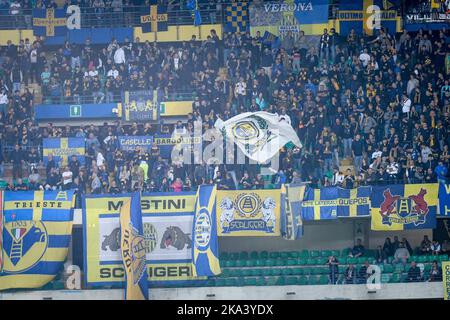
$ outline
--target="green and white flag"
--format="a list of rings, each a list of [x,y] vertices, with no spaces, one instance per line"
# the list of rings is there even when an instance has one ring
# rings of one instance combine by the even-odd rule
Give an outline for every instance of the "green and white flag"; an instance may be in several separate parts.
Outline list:
[[[294,129],[286,121],[280,120],[278,115],[266,112],[260,111],[255,113],[247,112],[236,116],[224,122],[219,118],[215,123],[215,127],[222,132],[225,137],[235,143],[247,157],[259,163],[265,163],[274,157],[279,151],[283,147],[288,143],[291,142],[296,146],[300,148],[302,147],[301,143]]]

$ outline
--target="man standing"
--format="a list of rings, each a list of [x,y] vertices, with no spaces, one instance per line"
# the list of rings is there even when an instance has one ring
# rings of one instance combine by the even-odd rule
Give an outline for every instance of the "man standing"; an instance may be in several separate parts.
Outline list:
[[[361,137],[358,133],[355,137],[354,141],[352,143],[352,154],[354,161],[355,173],[358,175],[360,172],[362,164],[363,153],[364,149],[363,140],[362,142]]]

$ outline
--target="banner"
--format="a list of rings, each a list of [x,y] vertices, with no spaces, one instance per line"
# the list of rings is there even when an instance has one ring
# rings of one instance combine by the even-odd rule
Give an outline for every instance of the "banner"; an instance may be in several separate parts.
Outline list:
[[[118,139],[119,143],[119,147],[121,150],[128,151],[133,151],[137,149],[138,147],[143,150],[146,151],[150,151],[152,147],[153,143],[153,137],[151,136],[119,136]]]
[[[166,31],[168,30],[168,22],[167,5],[156,5],[157,1],[153,0],[151,2],[150,8],[144,8],[140,20],[143,33],[155,32]]]
[[[54,37],[55,36],[65,36],[67,33],[67,22],[66,13],[64,9],[57,9],[50,8],[46,9],[33,9],[33,34],[36,36]]]
[[[372,186],[371,203],[371,226],[372,230],[389,231],[416,229],[432,229],[436,227],[436,220],[438,196],[438,184],[409,184],[405,185],[398,185],[376,186]]]
[[[275,190],[241,190],[225,191],[221,190],[217,191],[217,198],[216,211],[218,215],[217,226],[219,236],[280,236],[280,209],[281,193],[279,188]]]
[[[262,2],[250,5],[249,13],[250,19],[250,26],[252,37],[258,31],[263,34],[265,30],[276,35],[283,35],[291,31],[294,35],[298,35],[301,30],[305,31],[305,34],[322,34],[324,28],[328,28],[328,9],[329,5],[328,0],[317,0],[311,1],[296,0],[292,1],[274,2]]]
[[[304,199],[302,203],[301,210],[301,215],[303,220],[318,220],[335,219],[337,218],[338,194],[338,188],[334,187],[326,187],[328,188],[317,189],[307,188],[305,194]]]
[[[0,273],[2,272],[3,268],[3,190],[0,190]]]
[[[3,245],[2,249],[3,259],[3,270],[0,274],[0,290],[16,288],[39,288],[51,281],[63,268],[71,239],[73,215],[73,191],[51,191],[47,192],[41,191],[13,192],[5,191],[4,196]]]
[[[214,276],[221,273],[218,256],[219,254],[216,220],[216,200],[217,186],[213,185],[203,185],[198,187],[193,227],[193,231],[192,231],[194,243],[192,250],[193,258],[193,272],[195,276]]]
[[[53,158],[56,163],[60,163],[60,166],[66,166],[72,155],[75,155],[83,166],[85,162],[85,138],[43,138],[43,158],[44,164],[48,164],[48,156],[53,154]]]
[[[256,112],[246,112],[235,116],[223,122],[219,117],[216,121],[214,126],[222,132],[223,136],[235,143],[244,154],[249,158],[259,163],[265,163],[277,154],[282,147],[291,142],[301,149],[302,145],[297,134],[290,124],[285,123],[281,126],[278,115],[262,111]]]
[[[450,217],[450,184],[446,184],[440,183],[439,188],[439,215],[441,216],[445,216]]]
[[[122,259],[125,270],[125,282],[126,280],[125,297],[126,300],[148,300],[148,288],[146,268],[146,245],[143,233],[141,206],[141,200],[140,193],[135,192],[121,207],[120,216],[121,240],[120,239]]]
[[[338,188],[338,192],[337,215],[339,217],[366,217],[370,216],[370,206],[371,187],[367,186],[368,187],[361,187],[353,189],[348,189]]]
[[[159,134],[154,137],[153,143],[159,147],[161,157],[165,159],[170,159],[173,148],[176,146],[181,149],[184,148],[189,148],[194,150],[199,149],[201,150],[202,146],[202,136],[191,137],[183,136],[173,137],[169,134]]]
[[[248,29],[249,18],[248,11],[248,2],[232,2],[226,6],[225,13],[225,20],[224,32],[246,32]]]
[[[301,216],[301,207],[304,196],[306,185],[297,185],[290,184],[282,186],[281,192],[282,209],[281,214],[281,234],[285,240],[296,240],[300,239],[303,235],[303,222]]]
[[[196,197],[195,192],[182,192],[180,193],[153,193],[143,194],[141,200],[141,207],[143,219],[143,228],[146,250],[146,261],[149,286],[156,286],[176,284],[199,279],[194,277],[193,272],[192,247],[192,235],[195,203]],[[120,207],[131,196],[127,194],[122,195],[98,196],[84,196],[83,201],[84,270],[85,274],[85,283],[90,286],[115,285],[122,286],[124,281],[124,270],[119,242],[120,226],[119,219]]]
[[[450,300],[450,261],[443,261],[442,264],[442,273],[444,292],[444,300]]]
[[[153,91],[149,90],[142,90],[140,91],[126,91],[123,95],[123,112],[122,119],[125,121],[135,122],[139,122],[158,121],[160,112],[159,108],[158,95],[156,90]]]

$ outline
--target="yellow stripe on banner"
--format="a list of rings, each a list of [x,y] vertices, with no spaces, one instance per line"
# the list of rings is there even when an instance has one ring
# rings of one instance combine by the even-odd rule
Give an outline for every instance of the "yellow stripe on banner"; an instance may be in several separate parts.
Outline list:
[[[42,219],[42,213],[43,209],[42,206],[38,207],[37,206],[33,208],[33,220],[36,221],[41,221]],[[42,203],[44,199],[44,192],[34,192],[34,201],[37,203],[41,202]]]
[[[72,233],[72,221],[65,222],[56,221],[58,222],[50,221],[45,221],[44,224],[48,235],[71,235]]]
[[[372,10],[368,10],[370,6],[373,6],[373,0],[363,0],[363,29],[367,35],[373,35],[373,28],[369,27],[368,23],[367,23],[369,19],[373,14]]]
[[[356,203],[351,203],[349,206],[349,217],[356,217],[357,215],[357,206],[359,205],[355,202]],[[357,190],[359,189],[351,189],[350,192],[350,199],[357,199]]]
[[[168,31],[161,31],[156,33],[156,39],[155,36],[155,32],[143,33],[141,27],[137,27],[133,28],[133,33],[135,42],[138,38],[140,43],[148,41],[153,42],[157,40],[159,42],[172,42],[187,41],[191,40],[192,36],[195,35],[198,41],[202,40],[206,40],[207,36],[209,36],[212,29],[214,29],[221,40],[222,32],[222,24],[209,24],[207,25],[202,25],[198,27],[192,26],[168,26]]]
[[[321,218],[321,213],[320,215],[321,209],[320,211],[321,206],[317,205],[314,205],[314,220],[320,220]],[[315,201],[319,201],[320,200],[321,190],[319,189],[314,189],[314,199]]]
[[[39,288],[45,285],[54,279],[56,275],[47,275],[25,274],[19,274],[15,275],[7,275],[0,277],[0,290],[10,289],[27,288]]]
[[[420,191],[421,189],[425,189],[426,193],[423,199],[427,202],[428,206],[437,206],[438,202],[438,194],[439,184],[435,183],[436,184],[406,184],[404,187],[404,197],[406,198],[410,196],[417,195]]]

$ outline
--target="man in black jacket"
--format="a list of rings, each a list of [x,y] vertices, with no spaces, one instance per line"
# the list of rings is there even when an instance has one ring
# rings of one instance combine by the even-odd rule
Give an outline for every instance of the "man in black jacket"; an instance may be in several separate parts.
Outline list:
[[[14,149],[10,154],[10,160],[13,165],[13,179],[22,178],[22,166],[24,163],[24,155],[18,144],[16,144]]]
[[[412,261],[408,273],[407,278],[407,282],[417,282],[421,281],[421,272],[419,267],[417,266],[415,261]]]

